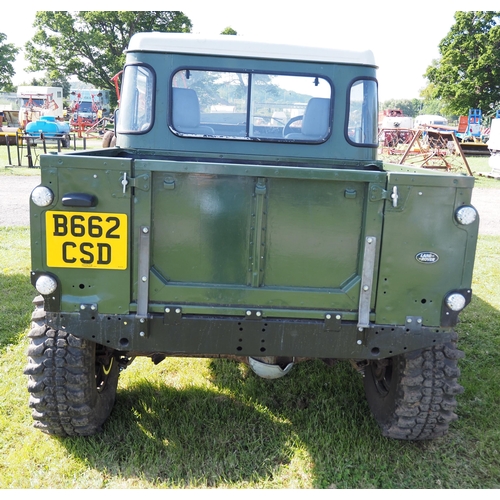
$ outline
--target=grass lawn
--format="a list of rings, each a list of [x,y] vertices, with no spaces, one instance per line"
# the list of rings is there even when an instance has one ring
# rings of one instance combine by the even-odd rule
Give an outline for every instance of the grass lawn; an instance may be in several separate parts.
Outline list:
[[[28,401],[27,378],[23,373],[34,290],[29,281],[30,262],[29,228],[0,228],[0,288],[3,292],[0,307],[0,488],[239,488],[409,488],[418,489],[461,488],[500,489],[500,237],[483,236],[479,238],[473,286],[474,295],[458,326],[459,346],[467,355],[459,364],[462,374],[460,381],[466,391],[458,397],[459,420],[453,423],[447,437],[429,442],[400,442],[382,437],[366,403],[360,376],[345,361],[328,368],[320,362],[299,363],[286,377],[272,382],[258,378],[246,366],[232,361],[171,358],[156,366],[149,359],[137,359],[120,377],[116,404],[102,434],[90,437],[61,439],[48,436],[33,428]],[[6,167],[6,146],[0,146],[0,183],[2,175],[39,175],[39,168]],[[468,162],[475,173],[489,171],[486,157],[475,157]],[[499,181],[476,175],[476,187],[500,187]]]
[[[156,366],[147,359],[137,359],[121,376],[116,404],[102,434],[91,437],[61,439],[48,436],[33,428],[28,404],[27,379],[22,372],[26,362],[27,334],[34,292],[29,282],[29,230],[25,228],[0,228],[0,286],[4,292],[0,312],[0,488],[415,488],[470,488],[491,489],[500,487],[500,237],[481,236],[479,241],[473,288],[475,294],[458,327],[460,338],[459,346],[467,355],[460,365],[465,393],[459,396],[458,419],[444,438],[428,442],[402,442],[383,438],[370,414],[364,396],[361,379],[345,361],[330,368],[317,361],[298,364],[284,379],[269,381],[258,378],[244,365],[225,360],[169,359]]]

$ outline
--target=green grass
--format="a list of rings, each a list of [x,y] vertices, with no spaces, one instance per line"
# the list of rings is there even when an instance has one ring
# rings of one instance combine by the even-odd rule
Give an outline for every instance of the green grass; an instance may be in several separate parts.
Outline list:
[[[29,231],[25,228],[0,229],[0,288],[4,291],[0,316],[0,488],[386,488],[463,488],[494,489],[500,486],[500,237],[480,236],[473,284],[474,296],[459,325],[460,346],[467,354],[460,364],[465,392],[459,398],[459,417],[446,437],[429,442],[402,442],[383,438],[368,410],[360,378],[345,361],[330,368],[319,362],[300,363],[283,379],[269,381],[258,378],[244,365],[232,361],[171,358],[156,366],[146,358],[137,359],[121,376],[116,404],[103,433],[91,437],[64,439],[50,437],[33,428],[28,404],[27,379],[23,374],[33,291],[29,282]]]

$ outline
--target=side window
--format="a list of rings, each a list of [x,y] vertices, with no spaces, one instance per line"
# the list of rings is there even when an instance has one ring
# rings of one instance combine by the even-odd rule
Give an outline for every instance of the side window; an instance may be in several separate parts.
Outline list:
[[[170,122],[173,131],[180,135],[189,135],[227,139],[240,139],[266,141],[314,142],[324,142],[330,133],[331,106],[332,87],[327,80],[314,75],[305,76],[194,70],[186,69],[176,73],[172,80],[172,102]]]
[[[346,137],[348,141],[358,146],[362,146],[377,147],[377,121],[378,105],[377,84],[375,80],[367,79],[361,79],[353,82],[348,93],[348,112]]]
[[[121,133],[143,133],[149,130],[153,123],[154,95],[154,75],[152,70],[147,67],[139,65],[131,65],[125,67],[120,102],[120,108],[117,126],[117,131]]]

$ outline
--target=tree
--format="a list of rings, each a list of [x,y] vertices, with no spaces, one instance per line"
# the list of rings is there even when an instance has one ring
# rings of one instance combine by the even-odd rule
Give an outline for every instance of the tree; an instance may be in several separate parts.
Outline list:
[[[15,72],[13,65],[16,56],[19,51],[13,44],[9,44],[5,42],[6,38],[6,34],[0,33],[0,91],[12,92],[14,89],[12,83],[12,77],[14,76]]]
[[[124,52],[133,34],[140,32],[191,32],[192,22],[181,11],[43,11],[37,12],[33,26],[37,29],[33,38],[25,46],[26,56],[30,64],[27,71],[47,70],[53,79],[67,79],[75,75],[80,81],[101,89],[109,89],[114,97],[115,86],[109,79],[123,69],[125,58]]]
[[[53,75],[47,72],[44,76],[40,77],[35,77],[31,79],[32,80],[25,85],[36,86],[57,87],[61,87],[63,90],[63,95],[68,95],[71,90],[71,83],[66,79],[59,75],[53,78]]]
[[[419,114],[423,104],[422,100],[418,99],[391,99],[380,104],[380,110],[389,109],[401,109],[404,115],[405,116],[414,117]]]
[[[230,27],[226,27],[221,33],[223,35],[237,35],[237,31]]]
[[[424,91],[427,97],[441,99],[445,105],[445,111],[450,114],[467,115],[469,108],[480,108],[485,112],[500,105],[500,27],[499,23],[500,11],[459,11],[455,13],[455,23],[446,37],[440,42],[439,47],[441,58],[434,61],[428,68],[424,76],[430,81],[429,85]]]

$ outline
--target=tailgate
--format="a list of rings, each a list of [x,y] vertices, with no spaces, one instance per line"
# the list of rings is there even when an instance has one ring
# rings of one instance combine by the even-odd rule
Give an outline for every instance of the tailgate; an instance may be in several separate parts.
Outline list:
[[[133,257],[135,281],[131,308],[141,314],[163,311],[167,307],[182,306],[183,313],[223,315],[239,315],[256,309],[267,317],[324,317],[325,311],[352,311],[352,319],[357,319],[364,259],[369,281],[377,272],[378,241],[381,233],[386,176],[384,172],[233,164],[138,160],[135,164],[135,176],[150,183],[136,183],[133,211]],[[368,236],[375,244],[366,266],[365,242]],[[370,285],[368,304],[373,301]]]

